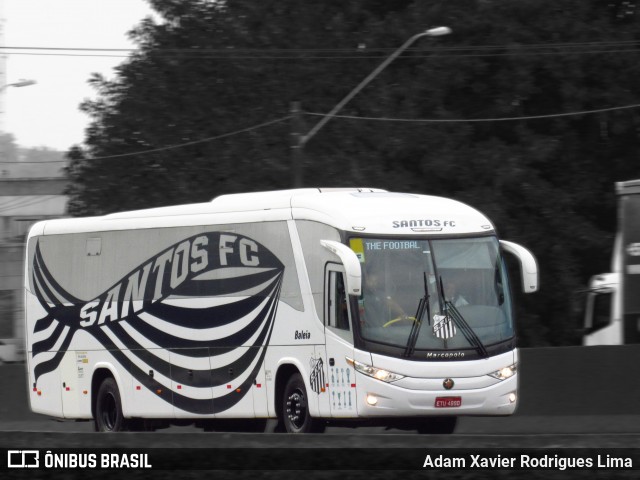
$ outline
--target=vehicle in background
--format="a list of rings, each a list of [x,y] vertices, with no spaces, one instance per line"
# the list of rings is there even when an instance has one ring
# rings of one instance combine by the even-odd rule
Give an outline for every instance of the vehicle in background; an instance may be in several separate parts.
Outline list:
[[[618,221],[610,272],[596,275],[590,279],[586,302],[584,321],[585,333],[583,339],[583,345],[616,345],[640,343],[640,180],[616,182],[617,208]]]
[[[17,345],[13,344],[10,340],[0,340],[0,365],[6,363],[13,363],[19,361],[19,356],[18,352]]]

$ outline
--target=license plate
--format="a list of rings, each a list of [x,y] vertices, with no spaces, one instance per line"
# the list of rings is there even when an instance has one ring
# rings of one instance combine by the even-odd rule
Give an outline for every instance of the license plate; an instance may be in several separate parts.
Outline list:
[[[436,397],[435,402],[435,408],[453,408],[460,407],[462,403],[461,397]]]

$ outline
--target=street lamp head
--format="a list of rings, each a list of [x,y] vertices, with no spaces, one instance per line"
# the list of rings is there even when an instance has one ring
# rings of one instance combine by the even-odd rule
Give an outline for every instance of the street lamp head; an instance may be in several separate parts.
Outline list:
[[[451,28],[444,26],[435,27],[414,35],[407,40],[366,77],[345,97],[328,113],[322,117],[320,121],[305,135],[296,135],[297,142],[294,145],[294,152],[301,152],[305,144],[332,118],[356,95],[404,51],[417,40],[426,36],[441,36],[451,34]],[[293,169],[295,175],[299,174],[297,169],[299,164],[297,161]],[[295,180],[293,184],[300,187],[301,183],[299,180]]]
[[[426,30],[424,33],[429,36],[441,36],[450,34],[452,31],[449,27],[443,26],[439,26],[441,27],[436,27]]]
[[[19,81],[7,84],[0,86],[0,92],[2,92],[9,87],[23,87],[32,85],[36,84],[36,80],[26,79],[20,79]]]
[[[10,85],[16,87],[21,87],[28,86],[36,84],[36,81],[31,79],[22,79]]]

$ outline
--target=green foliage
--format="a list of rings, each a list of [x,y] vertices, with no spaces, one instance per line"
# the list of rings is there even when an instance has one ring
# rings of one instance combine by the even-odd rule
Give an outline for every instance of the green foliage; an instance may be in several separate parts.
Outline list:
[[[93,121],[83,146],[70,150],[71,212],[80,215],[207,200],[222,193],[291,187],[290,121],[210,141],[199,141],[288,116],[291,102],[299,101],[306,112],[326,113],[385,58],[412,35],[432,26],[449,25],[455,32],[449,36],[422,40],[386,69],[339,113],[346,115],[385,118],[456,120],[538,116],[640,104],[640,64],[635,43],[640,22],[633,6],[623,1],[465,0],[442,2],[369,0],[310,2],[289,0],[149,1],[164,21],[158,24],[147,18],[131,33],[141,49],[118,69],[116,79],[91,78],[100,97],[81,106]],[[539,260],[542,290],[519,301],[522,345],[569,344],[579,341],[581,320],[577,314],[575,292],[584,287],[590,275],[608,270],[615,222],[614,181],[640,178],[640,108],[529,120],[429,123],[332,119],[304,148],[306,186],[370,186],[453,197],[469,203],[489,215],[502,236],[528,246]],[[321,117],[304,114],[302,132],[307,132]],[[148,150],[158,151],[133,156],[93,159]]]

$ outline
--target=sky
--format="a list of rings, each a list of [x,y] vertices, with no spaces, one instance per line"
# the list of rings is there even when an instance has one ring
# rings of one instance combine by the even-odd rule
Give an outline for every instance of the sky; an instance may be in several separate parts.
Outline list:
[[[126,52],[94,52],[46,50],[31,50],[38,47],[66,48],[128,49],[136,47],[125,35],[145,17],[153,14],[146,0],[0,0],[0,16],[4,21],[4,47],[29,47],[29,50],[3,49],[6,59],[5,83],[10,84],[22,79],[35,80],[37,84],[21,87],[7,87],[0,96],[0,128],[14,136],[19,147],[45,147],[66,152],[73,144],[82,144],[90,118],[79,110],[80,103],[86,98],[97,99],[96,91],[87,84],[92,72],[98,72],[109,78],[115,78],[114,67],[125,61]]]

